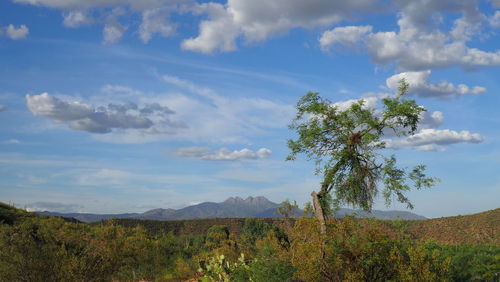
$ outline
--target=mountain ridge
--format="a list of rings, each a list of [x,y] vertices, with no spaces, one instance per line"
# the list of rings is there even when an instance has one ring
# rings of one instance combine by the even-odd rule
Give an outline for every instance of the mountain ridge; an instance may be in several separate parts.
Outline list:
[[[160,208],[149,210],[143,213],[102,214],[82,213],[62,213],[46,211],[38,211],[37,213],[41,214],[73,218],[83,222],[94,222],[114,218],[127,218],[157,220],[182,220],[193,219],[216,218],[245,218],[249,217],[262,218],[270,218],[283,217],[276,213],[280,204],[272,202],[263,196],[250,197],[250,196],[244,199],[240,197],[230,197],[220,203],[210,202],[205,202],[195,205],[188,206],[180,209],[166,209]],[[426,219],[425,217],[406,211],[386,211],[374,210],[370,213],[343,208],[338,210],[335,216],[338,217],[355,214],[359,217],[374,217],[380,219],[411,219],[415,220]],[[302,210],[296,209],[296,215],[299,216],[303,214]]]

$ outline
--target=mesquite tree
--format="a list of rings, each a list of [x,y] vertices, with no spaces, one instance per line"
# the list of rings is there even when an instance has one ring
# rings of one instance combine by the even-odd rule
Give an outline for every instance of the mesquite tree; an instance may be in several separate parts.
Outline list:
[[[409,86],[405,81],[401,80],[397,96],[382,98],[382,109],[378,110],[365,106],[365,102],[362,98],[345,109],[341,109],[327,99],[322,98],[316,93],[310,92],[300,99],[296,106],[297,114],[290,128],[296,131],[298,135],[298,140],[288,140],[288,146],[292,150],[286,160],[294,160],[297,154],[305,154],[307,158],[316,162],[316,173],[323,175],[320,191],[311,193],[315,215],[319,220],[322,234],[326,234],[326,226],[325,221],[332,206],[337,206],[341,204],[349,204],[367,211],[371,210],[375,198],[379,191],[378,186],[383,183],[382,195],[389,206],[391,199],[394,195],[399,202],[407,204],[408,208],[414,208],[404,193],[414,187],[418,189],[433,186],[437,179],[424,175],[425,165],[419,165],[408,171],[406,169],[397,167],[395,156],[386,157],[380,152],[387,146],[382,138],[386,134],[390,133],[399,137],[413,134],[417,130],[421,113],[425,111],[424,107],[417,105],[415,101],[404,98]]]

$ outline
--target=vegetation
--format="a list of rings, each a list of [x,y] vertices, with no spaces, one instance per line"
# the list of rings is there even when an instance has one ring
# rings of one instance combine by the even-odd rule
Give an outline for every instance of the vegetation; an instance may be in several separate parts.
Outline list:
[[[408,100],[404,98],[409,86],[403,78],[400,82],[399,93],[394,97],[387,97],[382,99],[383,107],[379,113],[372,108],[365,106],[365,101],[361,99],[353,103],[346,109],[341,109],[327,99],[320,97],[318,93],[310,92],[300,99],[296,106],[297,114],[290,128],[296,131],[299,139],[287,141],[291,152],[286,160],[294,160],[298,154],[304,154],[310,159],[314,160],[317,166],[316,173],[323,175],[320,191],[311,193],[315,215],[319,221],[322,234],[326,234],[325,220],[331,213],[331,206],[337,207],[341,204],[349,204],[369,212],[378,192],[378,184],[383,182],[384,186],[382,193],[388,205],[394,195],[397,199],[412,209],[412,204],[404,193],[411,189],[411,184],[418,189],[433,186],[436,179],[424,175],[425,165],[418,165],[410,171],[397,167],[395,156],[386,157],[378,152],[386,146],[382,138],[388,131],[397,136],[404,136],[413,134],[417,130],[421,113],[425,111],[423,107],[416,104],[414,100]]]
[[[76,223],[61,218],[37,215],[0,203],[0,281],[175,281],[191,279],[203,281],[326,281],[361,280],[378,281],[496,281],[500,272],[500,246],[489,240],[489,245],[478,246],[467,244],[445,244],[432,240],[414,237],[412,227],[413,221],[383,221],[371,219],[357,219],[350,217],[334,222],[327,220],[327,240],[323,241],[315,220],[308,217],[284,220],[243,219],[239,228],[229,227],[222,220],[208,228],[196,230],[188,226],[190,233],[185,230],[180,233],[162,232],[161,228],[165,222],[157,222],[159,227],[149,229],[139,226],[125,226],[115,219],[95,224]],[[499,218],[500,209],[471,216],[487,225]],[[450,218],[450,223],[467,222],[467,216]],[[326,251],[322,254],[318,251],[321,246]]]

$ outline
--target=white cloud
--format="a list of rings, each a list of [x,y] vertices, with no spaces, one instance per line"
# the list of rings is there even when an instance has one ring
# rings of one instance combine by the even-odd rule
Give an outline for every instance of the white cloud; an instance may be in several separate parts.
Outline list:
[[[0,113],[2,111],[6,111],[7,109],[8,108],[4,105],[0,104]]]
[[[489,22],[492,27],[496,28],[500,28],[500,11],[496,11],[494,15],[490,17]]]
[[[11,39],[13,40],[26,39],[29,33],[29,30],[27,26],[23,24],[16,28],[14,25],[10,24],[6,27],[5,28],[5,35]]]
[[[443,151],[445,146],[458,143],[480,143],[485,139],[479,134],[463,130],[459,132],[447,129],[440,130],[436,129],[421,129],[418,133],[402,139],[390,140],[384,140],[386,147],[391,149],[410,148],[421,151]]]
[[[401,8],[398,21],[399,31],[384,31],[368,33],[368,27],[356,26],[339,27],[324,33],[320,40],[321,47],[326,47],[334,44],[352,46],[354,42],[360,41],[364,42],[372,61],[379,64],[388,64],[393,63],[403,70],[422,70],[455,66],[460,66],[466,69],[470,69],[487,66],[500,66],[500,50],[488,51],[468,47],[467,42],[471,41],[476,35],[480,35],[481,24],[488,19],[479,11],[476,1],[464,1],[442,0],[440,1],[395,1],[395,4]],[[445,13],[461,13],[462,17],[455,20],[453,25],[449,31],[440,30],[440,18]],[[495,17],[489,22],[496,24]]]
[[[226,97],[209,88],[197,85],[189,81],[173,76],[162,76],[164,81],[168,83],[169,91],[161,93],[148,93],[125,86],[115,85],[106,85],[102,87],[100,94],[89,97],[86,103],[74,101],[71,97],[61,98],[48,94],[32,95],[30,100],[34,101],[29,107],[34,115],[46,117],[56,123],[68,124],[70,128],[90,131],[74,121],[88,118],[101,126],[96,128],[108,134],[95,134],[91,137],[101,142],[120,143],[142,143],[168,140],[226,144],[237,143],[248,143],[250,138],[267,134],[272,130],[284,130],[293,117],[295,111],[293,105],[286,104],[262,98],[251,98],[230,96]],[[119,115],[130,115],[134,118],[145,118],[154,123],[150,128],[133,128],[120,121],[120,127],[110,126],[110,122],[102,119],[96,120],[94,112],[105,112],[111,116],[116,117],[114,108],[108,108],[109,104],[141,108],[148,108],[148,105],[158,104],[175,110],[175,114],[165,115],[155,112],[147,115],[131,108],[126,112]],[[39,96],[38,100],[32,99]]]
[[[245,148],[244,149],[231,151],[226,148],[222,148],[216,151],[212,151],[207,147],[189,147],[185,148],[181,148],[175,153],[179,156],[187,158],[191,158],[210,161],[234,161],[246,159],[251,159],[266,158],[270,156],[271,150],[266,148],[262,148],[256,151]]]
[[[208,14],[209,20],[200,22],[200,31],[197,37],[185,40],[182,45],[183,49],[206,53],[213,53],[219,51],[231,51],[236,49],[236,41],[238,37],[242,37],[248,42],[255,42],[262,41],[270,37],[286,33],[290,29],[299,27],[304,28],[324,27],[352,17],[352,14],[374,10],[377,0],[369,0],[338,1],[322,0],[312,0],[308,1],[296,0],[256,0],[252,1],[240,0],[228,0],[226,5],[215,3],[207,3],[198,5],[193,12]]]
[[[165,9],[157,8],[149,9],[142,12],[142,22],[139,28],[139,32],[141,40],[145,43],[147,43],[152,39],[153,34],[157,33],[165,37],[173,35],[175,31],[176,27],[174,24],[167,21],[170,11]]]
[[[93,11],[97,13],[100,18],[104,18],[103,39],[103,44],[112,44],[120,40],[123,36],[128,27],[119,23],[116,18],[127,13],[134,14],[140,14],[142,17],[138,32],[141,38],[144,42],[148,42],[155,33],[165,36],[172,35],[175,30],[175,24],[166,21],[172,12],[176,12],[181,13],[187,9],[186,7],[195,5],[193,0],[100,0],[86,1],[88,0],[13,0],[14,2],[58,9],[62,11],[63,19],[63,24],[68,27],[77,27],[95,22],[89,15]]]
[[[439,111],[429,112],[430,111],[426,111],[421,113],[420,118],[420,123],[419,125],[424,128],[434,128],[438,127],[443,123],[444,117],[443,113]]]
[[[366,35],[372,31],[372,26],[366,25],[368,26],[350,26],[338,27],[331,30],[325,31],[322,35],[319,40],[320,45],[323,49],[327,49],[337,44],[347,46],[353,46],[363,40]]]
[[[93,133],[109,133],[115,130],[138,129],[144,134],[156,134],[171,129],[182,127],[182,124],[170,121],[169,116],[175,114],[172,110],[157,103],[147,104],[140,108],[136,103],[116,104],[111,103],[106,106],[100,106],[96,108],[92,105],[74,101],[67,102],[50,95],[46,92],[38,95],[26,95],[27,105],[30,111],[36,116],[41,116],[46,117],[57,123],[65,123],[72,129],[85,131]]]
[[[66,10],[79,9],[107,8],[123,5],[121,6],[128,6],[132,9],[136,11],[140,11],[151,8],[156,7],[167,4],[185,3],[186,2],[188,3],[193,1],[175,0],[143,0],[139,1],[135,0],[91,0],[93,1],[85,0],[13,0],[13,2],[53,8]]]
[[[386,80],[386,84],[390,89],[397,90],[399,86],[399,81],[404,78],[409,85],[408,94],[417,94],[423,97],[432,97],[444,99],[454,97],[458,97],[470,94],[480,94],[486,92],[486,88],[479,86],[470,87],[463,84],[455,85],[444,80],[436,84],[429,83],[429,77],[432,71],[428,70],[427,71],[413,72],[404,72],[392,76]]]
[[[85,25],[91,24],[94,20],[90,17],[89,17],[86,11],[76,10],[71,10],[73,11],[64,12],[63,15],[63,22],[64,26],[72,28],[76,28]]]
[[[354,104],[361,100],[365,101],[364,102],[363,107],[369,109],[375,109],[377,104],[379,100],[379,97],[375,96],[370,96],[368,97],[364,97],[360,99],[353,99],[344,101],[340,101],[333,104],[339,111],[344,111],[351,107]]]
[[[182,42],[182,49],[205,53],[212,53],[218,50],[221,51],[232,51],[236,50],[236,45],[235,41],[240,32],[239,28],[234,22],[232,15],[228,13],[223,5],[214,3],[208,3],[198,6],[198,12],[202,10],[209,15],[210,19],[201,22],[199,26],[199,35],[196,37],[187,39]]]
[[[107,16],[105,25],[103,29],[103,44],[109,45],[118,42],[123,36],[127,28],[123,25],[118,22],[118,18],[126,12],[120,8],[114,8],[111,13]]]

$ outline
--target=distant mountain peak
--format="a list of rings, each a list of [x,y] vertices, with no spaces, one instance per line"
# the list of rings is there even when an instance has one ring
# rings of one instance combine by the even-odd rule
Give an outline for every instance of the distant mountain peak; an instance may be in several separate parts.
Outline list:
[[[221,203],[232,204],[236,204],[244,202],[245,201],[241,198],[236,196],[237,197],[230,197],[223,202]]]
[[[250,205],[254,206],[267,205],[271,204],[271,205],[275,204],[266,198],[262,196],[258,196],[254,197],[250,196],[245,199],[237,196],[235,197],[230,197],[223,202],[221,203],[223,204],[227,204],[236,205],[234,204],[243,205]]]

